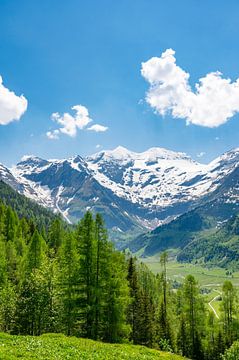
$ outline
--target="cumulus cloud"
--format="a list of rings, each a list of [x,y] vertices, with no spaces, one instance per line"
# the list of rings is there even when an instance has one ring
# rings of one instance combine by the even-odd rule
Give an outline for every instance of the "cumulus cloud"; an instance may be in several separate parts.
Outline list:
[[[53,140],[53,139],[57,140],[55,139],[59,139],[59,134],[60,132],[57,128],[56,130],[50,131],[49,130],[46,134],[48,138]]]
[[[195,85],[195,91],[193,91],[189,83],[189,77],[191,76],[176,64],[175,51],[171,49],[167,49],[160,57],[153,57],[146,62],[142,63],[141,74],[149,83],[150,87],[146,95],[146,100],[151,107],[157,112],[162,115],[170,112],[174,118],[185,118],[188,124],[193,124],[212,128],[217,127],[227,122],[235,113],[239,112],[239,78],[234,82],[229,79],[223,78],[220,72],[212,72],[201,78]]]
[[[108,130],[108,127],[98,124],[95,124],[93,125],[86,130],[88,130],[98,132],[104,132]]]
[[[76,105],[71,108],[75,113],[72,115],[69,113],[64,113],[62,116],[58,113],[52,113],[51,119],[55,122],[61,126],[57,129],[48,131],[46,135],[49,139],[54,140],[58,139],[61,134],[67,135],[71,137],[75,137],[78,130],[89,130],[99,132],[105,132],[108,128],[102,125],[96,124],[89,127],[88,126],[92,121],[89,115],[88,109],[82,105]]]
[[[72,107],[72,108],[75,112],[76,113],[72,115],[68,113],[63,113],[65,114],[61,115],[58,113],[53,113],[51,117],[53,121],[60,125],[60,128],[52,131],[48,131],[46,135],[50,139],[58,139],[60,134],[61,133],[67,135],[71,137],[75,137],[78,129],[82,130],[83,129],[92,121],[89,116],[88,109],[85,107],[81,105],[77,105]]]
[[[205,152],[201,152],[197,154],[198,159],[199,158],[203,157],[206,153]]]
[[[15,120],[19,120],[24,113],[27,109],[27,104],[28,104],[27,100],[23,95],[19,96],[15,95],[15,93],[6,88],[3,84],[2,78],[0,75],[0,125],[6,125]]]

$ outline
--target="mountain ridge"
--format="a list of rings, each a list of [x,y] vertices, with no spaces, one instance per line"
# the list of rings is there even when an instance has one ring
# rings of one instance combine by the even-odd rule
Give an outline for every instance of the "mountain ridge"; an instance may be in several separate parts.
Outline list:
[[[67,221],[73,223],[79,220],[85,211],[90,209],[94,212],[99,211],[105,213],[107,226],[119,233],[131,231],[141,232],[147,229],[153,229],[159,225],[165,223],[199,205],[202,199],[213,193],[220,185],[228,174],[232,173],[239,163],[239,148],[228,151],[208,164],[200,164],[184,153],[155,147],[140,153],[131,151],[120,146],[112,150],[103,150],[85,158],[78,155],[65,159],[52,159],[46,160],[33,155],[26,155],[16,165],[11,168],[0,166],[0,178],[21,193],[56,212],[60,212]]]

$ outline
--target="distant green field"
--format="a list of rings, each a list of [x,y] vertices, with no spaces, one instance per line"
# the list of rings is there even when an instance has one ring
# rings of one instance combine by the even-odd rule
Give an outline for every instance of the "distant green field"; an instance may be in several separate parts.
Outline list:
[[[200,285],[204,287],[215,288],[220,288],[225,280],[230,280],[235,286],[239,286],[239,272],[235,272],[231,275],[227,275],[225,269],[221,268],[209,268],[199,265],[190,264],[186,263],[179,263],[175,261],[168,261],[167,268],[168,278],[182,282],[185,277],[189,274],[193,275],[198,281]],[[161,272],[161,265],[160,267],[159,257],[156,256],[143,259],[143,262],[147,264],[150,269],[155,273]]]
[[[204,267],[197,264],[181,263],[174,261],[169,261],[167,265],[167,270],[168,278],[172,280],[176,280],[181,283],[187,275],[191,274],[196,278],[199,283],[201,287],[210,289],[210,293],[204,294],[207,304],[209,310],[212,311],[209,305],[209,302],[219,295],[221,290],[222,285],[225,280],[231,280],[235,287],[239,287],[239,272],[236,272],[231,275],[227,275],[226,270],[222,268],[217,267],[210,268]],[[146,258],[143,260],[154,273],[157,273],[161,271],[160,261],[158,256],[153,256],[155,257]],[[220,315],[220,307],[221,303],[220,299],[215,299],[211,304],[216,312],[219,317]]]
[[[118,360],[139,360],[141,359],[152,360],[156,359],[161,360],[182,360],[183,358],[179,356],[150,349],[142,346],[138,346],[121,344],[108,344],[85,339],[80,339],[72,337],[68,337],[58,334],[49,334],[38,337],[24,336],[13,336],[1,333],[0,334],[0,360],[14,360],[18,359],[27,360],[66,360],[70,359],[75,360],[109,360],[113,359]]]

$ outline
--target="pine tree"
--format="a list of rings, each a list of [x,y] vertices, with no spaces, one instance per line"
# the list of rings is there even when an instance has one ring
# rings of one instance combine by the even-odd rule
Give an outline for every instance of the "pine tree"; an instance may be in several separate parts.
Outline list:
[[[18,219],[16,213],[9,207],[7,207],[5,214],[5,220],[4,233],[6,241],[14,241],[16,237],[16,232],[18,221]]]
[[[215,345],[213,353],[211,359],[214,360],[220,360],[222,358],[222,354],[224,354],[226,347],[225,340],[221,330],[220,329],[216,337],[215,341]]]
[[[48,329],[49,317],[49,312],[50,296],[49,292],[48,285],[44,272],[40,269],[35,268],[22,282],[20,288],[18,300],[16,306],[16,331],[21,334],[40,335]]]
[[[187,343],[188,343],[186,356],[190,357],[197,360],[203,360],[201,341],[201,339],[204,329],[204,324],[205,312],[204,305],[199,295],[199,289],[197,283],[195,279],[192,275],[188,275],[185,280],[183,288],[184,314],[186,323],[187,333]]]
[[[94,291],[95,295],[95,302],[93,312],[94,312],[93,333],[93,338],[98,339],[102,334],[102,321],[103,313],[107,295],[106,290],[107,281],[109,281],[109,277],[108,266],[110,260],[111,248],[108,242],[107,237],[107,233],[105,228],[103,219],[100,214],[96,214],[95,225],[95,230],[96,252],[96,266],[95,287]]]
[[[59,251],[58,264],[58,277],[57,282],[59,302],[60,304],[58,311],[63,330],[67,335],[71,335],[77,332],[77,310],[78,288],[78,257],[75,238],[72,234],[67,234],[64,238],[61,246]]]
[[[8,276],[7,273],[7,267],[6,250],[6,245],[3,239],[3,237],[1,234],[0,239],[0,289],[3,287],[6,281]]]
[[[167,252],[163,252],[160,257],[160,263],[162,268],[161,279],[162,295],[160,299],[158,315],[158,340],[160,343],[163,339],[165,341],[162,343],[167,343],[170,348],[173,348],[174,344],[173,343],[173,337],[170,322],[169,310],[168,301],[168,295],[167,272],[167,266],[168,256]]]
[[[106,301],[104,323],[103,325],[104,329],[104,333],[103,340],[110,342],[118,342],[122,340],[127,338],[129,334],[130,328],[126,323],[126,312],[128,308],[129,304],[129,290],[127,280],[127,271],[124,256],[118,252],[114,251],[111,254],[111,255],[107,265],[108,269],[108,276],[106,292]]]
[[[50,248],[54,250],[54,254],[56,254],[62,243],[64,238],[64,231],[62,221],[58,218],[56,218],[50,225],[48,233],[48,243]]]
[[[140,343],[139,337],[139,333],[140,311],[140,299],[138,282],[138,278],[136,268],[135,259],[132,257],[130,257],[128,267],[128,272],[127,279],[129,283],[131,301],[128,310],[128,314],[127,316],[128,322],[131,327],[131,332],[130,339],[136,344]]]
[[[15,324],[16,302],[16,292],[15,288],[11,283],[10,281],[6,281],[3,287],[0,292],[0,325],[1,331],[8,332],[12,332],[14,328]]]
[[[33,269],[40,269],[43,264],[45,260],[46,250],[46,244],[44,240],[37,230],[35,230],[30,241],[25,261],[25,269],[27,273],[31,273]]]
[[[80,316],[82,335],[90,338],[94,337],[95,304],[95,296],[96,272],[96,257],[95,224],[91,213],[88,211],[83,218],[80,223],[78,227],[77,234],[77,242],[78,252],[80,256],[79,265],[79,284],[80,294],[79,298]]]
[[[188,348],[188,340],[186,326],[186,322],[183,314],[181,314],[180,318],[178,335],[177,336],[177,346],[181,354],[181,355],[185,356],[187,355],[189,351]]]
[[[236,295],[235,290],[231,282],[227,280],[226,280],[223,285],[222,290],[222,308],[223,316],[224,330],[224,334],[226,341],[226,345],[229,347],[232,343],[235,337],[234,331],[233,327],[235,322],[234,319],[235,310],[236,302]]]

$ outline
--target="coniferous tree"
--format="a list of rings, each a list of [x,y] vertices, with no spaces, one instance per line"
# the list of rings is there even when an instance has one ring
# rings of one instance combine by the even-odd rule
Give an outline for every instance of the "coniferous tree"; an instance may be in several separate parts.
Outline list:
[[[80,223],[78,227],[77,236],[77,243],[78,251],[80,256],[79,263],[79,292],[80,290],[79,298],[80,318],[82,333],[82,335],[91,338],[94,336],[95,305],[95,298],[96,270],[96,257],[95,224],[91,213],[88,211],[83,218]]]
[[[96,249],[95,254],[96,258],[95,260],[96,266],[95,283],[95,287],[94,291],[95,295],[95,300],[93,312],[94,313],[93,332],[93,338],[98,339],[103,336],[103,326],[102,322],[103,320],[104,308],[107,301],[107,292],[106,288],[107,284],[110,280],[110,276],[111,274],[109,266],[112,249],[108,242],[106,229],[105,228],[103,219],[100,214],[96,214],[95,225],[95,233]]]
[[[205,311],[203,302],[199,294],[199,289],[197,283],[195,279],[192,275],[188,275],[185,280],[183,288],[183,295],[184,307],[183,309],[185,318],[187,333],[186,337],[187,339],[187,344],[186,355],[194,359],[199,360],[203,360],[203,356],[202,345],[201,341],[204,328],[204,317]]]
[[[177,336],[177,346],[181,354],[181,355],[186,356],[188,353],[188,348],[189,348],[187,332],[186,327],[186,323],[183,312],[180,316],[179,325],[179,330]]]
[[[33,269],[40,269],[44,262],[46,258],[45,259],[46,251],[46,245],[45,241],[42,236],[41,236],[37,230],[35,230],[33,234],[30,242],[28,248],[25,261],[25,270],[27,273],[31,273]]]
[[[61,222],[60,218],[55,218],[57,219],[53,220],[49,227],[48,236],[48,243],[50,248],[54,250],[54,254],[56,254],[62,243],[64,238],[64,231],[62,221]]]
[[[223,315],[224,333],[226,345],[229,347],[235,339],[235,333],[234,335],[236,324],[236,322],[234,316],[235,315],[236,297],[235,289],[230,281],[226,280],[223,285],[222,290],[222,309]]]
[[[15,324],[16,302],[16,290],[14,286],[10,281],[5,281],[5,283],[0,292],[0,325],[1,331],[7,332],[9,333],[13,331]]]
[[[128,317],[128,322],[131,327],[131,332],[130,339],[136,344],[140,343],[140,332],[139,334],[140,328],[139,324],[140,322],[140,292],[138,283],[138,279],[136,267],[136,262],[134,258],[130,256],[128,267],[128,272],[127,279],[129,283],[130,292],[130,296],[131,300],[129,305],[127,319]]]
[[[17,331],[21,334],[40,335],[48,329],[49,319],[49,312],[50,296],[49,292],[48,285],[44,272],[40,269],[35,268],[30,274],[29,273],[22,283],[20,288],[18,300],[16,306],[16,327]]]
[[[167,344],[168,348],[172,348],[174,347],[173,340],[173,336],[171,327],[170,322],[169,310],[168,301],[168,295],[167,272],[167,266],[168,256],[167,252],[163,252],[160,257],[160,262],[162,269],[161,278],[161,282],[162,294],[160,298],[159,308],[158,315],[158,327],[157,332],[158,342],[163,344]]]
[[[110,260],[107,265],[108,271],[109,276],[107,282],[106,303],[105,310],[104,331],[104,335],[103,340],[110,342],[119,342],[119,341],[127,338],[129,334],[130,328],[126,323],[126,312],[129,305],[129,289],[127,281],[127,271],[124,256],[118,252],[114,251],[110,255]]]
[[[62,245],[59,251],[58,266],[58,277],[57,281],[59,302],[60,304],[58,311],[63,331],[68,335],[76,334],[78,315],[77,307],[78,293],[78,262],[79,258],[77,253],[75,237],[71,234],[67,234],[64,238]]]
[[[6,250],[6,244],[4,241],[3,236],[0,236],[0,250],[1,248],[0,255],[0,289],[3,287],[6,281],[8,276],[7,275],[7,267]]]

